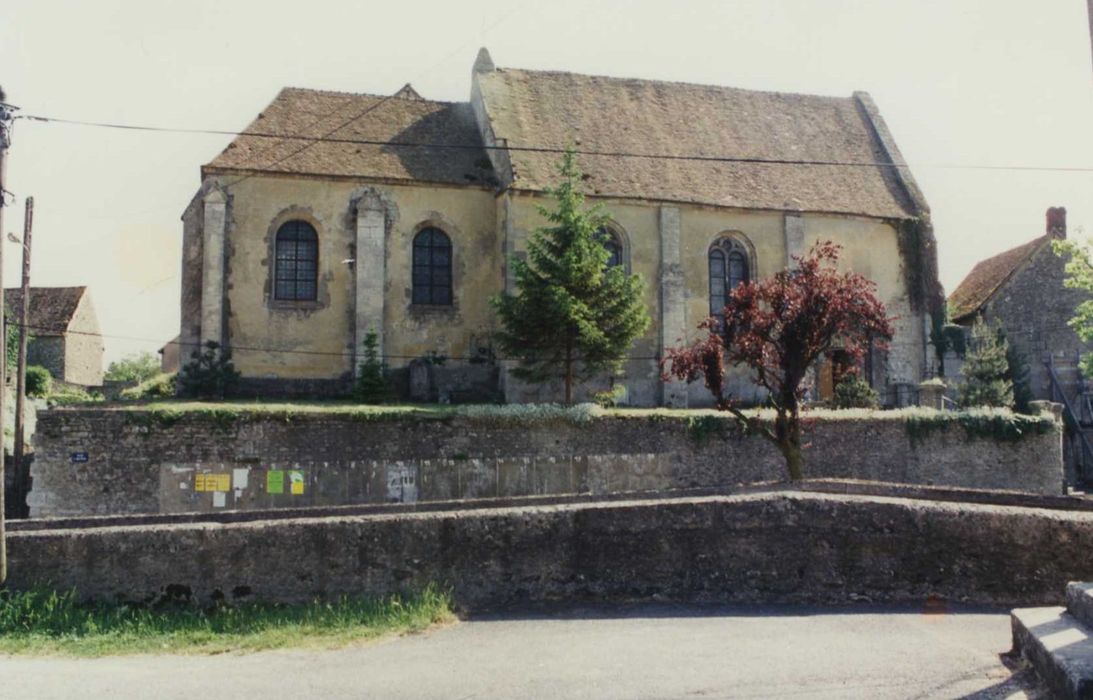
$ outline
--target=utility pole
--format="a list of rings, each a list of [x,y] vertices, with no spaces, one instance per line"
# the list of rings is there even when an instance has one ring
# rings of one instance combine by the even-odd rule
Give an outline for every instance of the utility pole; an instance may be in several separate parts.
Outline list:
[[[29,313],[31,245],[34,205],[34,197],[27,197],[25,201],[24,233],[22,241],[22,277],[21,288],[22,292],[20,317],[17,375],[17,386],[15,416],[15,437],[13,455],[15,465],[15,491],[18,498],[18,516],[28,517],[26,502],[29,483],[29,471],[24,463],[25,413],[25,399]]]
[[[4,414],[7,358],[6,357],[7,337],[2,275],[3,267],[2,245],[3,231],[3,215],[7,199],[6,180],[6,154],[10,144],[13,109],[5,103],[5,94],[0,87],[0,333],[3,337],[0,343],[0,432],[4,426]],[[6,537],[5,528],[5,468],[4,463],[5,449],[3,445],[2,432],[0,434],[0,587],[7,579]]]
[[[1089,19],[1089,23],[1091,44],[1091,50],[1093,50],[1093,0],[1087,0],[1087,6]]]

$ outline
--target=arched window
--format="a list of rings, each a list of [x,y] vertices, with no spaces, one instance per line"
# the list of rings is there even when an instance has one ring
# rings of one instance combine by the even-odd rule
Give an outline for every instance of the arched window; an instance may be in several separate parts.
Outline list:
[[[602,243],[609,253],[609,257],[606,266],[608,268],[615,267],[623,264],[623,248],[620,240],[617,234],[607,227],[600,227],[596,233],[597,239]]]
[[[708,254],[709,274],[709,296],[710,314],[719,318],[723,317],[723,310],[732,291],[741,284],[750,280],[749,257],[742,244],[732,239],[723,239],[712,246]]]
[[[451,242],[447,235],[439,229],[432,227],[421,229],[413,241],[413,268],[412,281],[413,287],[412,300],[414,304],[433,305],[452,305],[452,269]]]
[[[316,231],[309,223],[297,220],[287,222],[280,227],[276,234],[275,251],[274,296],[275,300],[300,301],[312,301],[317,299],[318,243]]]

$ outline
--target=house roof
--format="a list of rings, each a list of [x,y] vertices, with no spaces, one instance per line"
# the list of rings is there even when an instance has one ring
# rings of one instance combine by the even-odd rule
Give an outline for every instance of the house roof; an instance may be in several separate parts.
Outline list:
[[[87,292],[85,285],[77,287],[30,287],[29,319],[28,324],[31,335],[40,337],[64,335],[82,299]],[[22,290],[18,288],[4,289],[6,307],[16,315],[20,312],[22,301]]]
[[[202,171],[250,171],[335,176],[349,176],[438,183],[492,185],[496,182],[469,104],[423,100],[408,84],[394,95],[384,96],[292,88],[284,88],[244,131],[263,135],[239,135]],[[440,144],[433,148],[391,146],[390,142]],[[270,134],[286,138],[268,138]]]
[[[833,97],[755,91],[714,86],[541,71],[498,68],[476,74],[493,135],[511,147],[564,147],[573,143],[579,150],[617,153],[678,154],[774,160],[865,163],[892,162],[878,133],[884,125],[872,120],[863,101],[869,96]],[[732,207],[833,212],[906,219],[917,213],[894,168],[870,165],[852,166],[723,162],[585,155],[577,156],[591,192],[602,195],[697,203]],[[558,154],[511,151],[515,187],[541,191],[556,181]]]
[[[948,298],[952,321],[962,321],[977,313],[1026,261],[1032,258],[1041,247],[1051,240],[1050,235],[1044,235],[1022,245],[981,261],[980,260]]]

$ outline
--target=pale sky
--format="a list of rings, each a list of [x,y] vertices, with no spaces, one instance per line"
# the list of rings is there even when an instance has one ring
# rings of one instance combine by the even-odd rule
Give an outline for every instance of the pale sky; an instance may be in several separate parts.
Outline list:
[[[488,45],[496,65],[714,84],[753,89],[849,96],[855,89],[871,92],[931,206],[939,242],[942,283],[951,292],[976,261],[1041,235],[1047,206],[1067,206],[1070,231],[1093,233],[1093,172],[986,170],[952,166],[1026,166],[1093,169],[1093,71],[1085,0],[551,0],[547,2],[476,0],[281,3],[244,0],[4,0],[0,5],[0,84],[23,113],[80,120],[241,131],[284,85],[388,95],[408,81],[427,99],[467,101],[471,67],[479,45]],[[9,157],[8,186],[17,199],[5,214],[5,229],[21,234],[24,196],[35,196],[33,284],[90,286],[104,332],[106,338],[107,360],[158,346],[178,333],[181,213],[199,184],[199,168],[228,143],[227,136],[127,132],[18,121]],[[5,286],[17,285],[19,247],[6,244]]]

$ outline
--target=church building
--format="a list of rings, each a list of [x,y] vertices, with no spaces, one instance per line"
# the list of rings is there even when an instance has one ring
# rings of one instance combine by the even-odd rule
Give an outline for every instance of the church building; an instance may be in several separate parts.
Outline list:
[[[614,263],[644,278],[651,328],[636,341],[620,375],[581,386],[580,399],[621,384],[630,405],[698,406],[709,401],[703,387],[661,383],[656,362],[666,349],[698,336],[697,323],[720,309],[734,284],[774,274],[820,239],[843,245],[843,265],[874,280],[896,326],[895,340],[870,355],[864,375],[886,397],[920,381],[930,361],[929,322],[943,302],[936,274],[936,252],[928,207],[869,94],[834,97],[766,92],[715,86],[496,67],[484,48],[473,65],[469,101],[452,103],[426,100],[409,85],[387,96],[285,88],[225,150],[202,168],[200,187],[184,215],[180,340],[183,360],[203,342],[214,341],[231,350],[245,396],[325,396],[348,391],[368,332],[376,332],[382,358],[402,396],[426,401],[558,401],[561,385],[531,386],[516,381],[492,340],[499,323],[488,300],[514,284],[509,260],[524,255],[529,235],[544,223],[537,207],[553,203],[546,191],[557,183],[560,149],[575,148],[589,201],[603,203],[611,219],[603,234]],[[744,375],[732,384],[743,401],[760,399]]]

